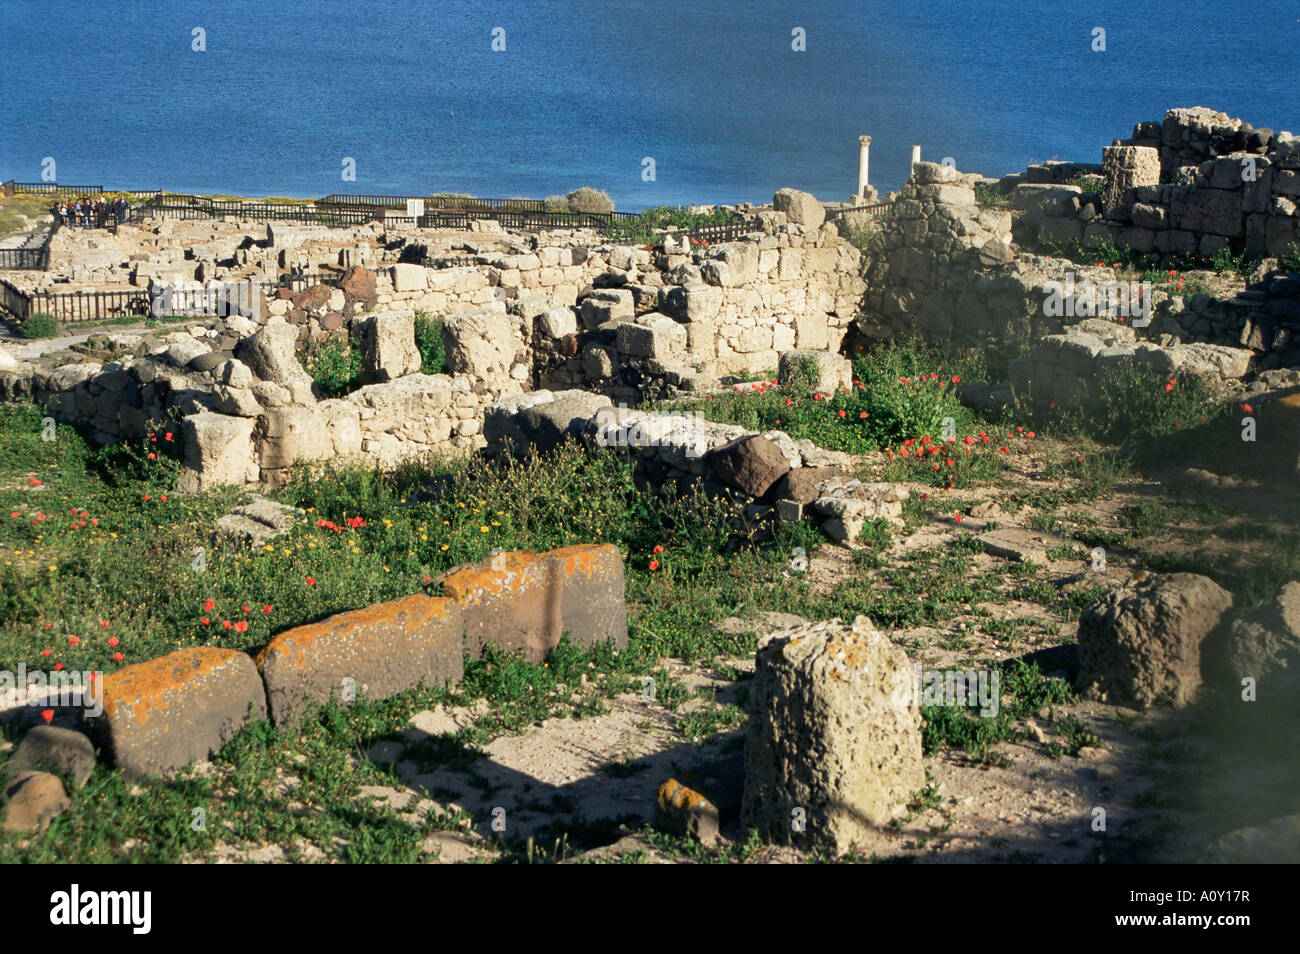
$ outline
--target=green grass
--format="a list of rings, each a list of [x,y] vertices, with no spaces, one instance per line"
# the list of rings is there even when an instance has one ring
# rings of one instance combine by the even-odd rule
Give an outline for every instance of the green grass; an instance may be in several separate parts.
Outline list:
[[[360,387],[363,360],[361,350],[342,337],[332,335],[298,351],[299,360],[325,397],[333,398],[340,397]]]
[[[416,312],[414,322],[415,343],[421,356],[420,374],[442,374],[449,373],[446,363],[444,342],[442,335],[442,319],[431,315],[425,311],[421,310]]]
[[[808,439],[825,448],[859,454],[889,448],[908,461],[919,461],[920,450],[903,446],[904,441],[944,444],[945,432],[956,441],[966,436],[976,436],[976,418],[957,398],[956,389],[965,368],[961,361],[943,357],[937,350],[913,341],[893,341],[855,359],[852,386],[831,395],[811,391],[812,369],[806,369],[784,387],[769,382],[754,390],[740,389],[665,406],[695,412],[709,419],[761,431],[781,429],[796,440]],[[937,457],[933,453],[924,461],[928,467]],[[971,455],[959,454],[963,466]]]

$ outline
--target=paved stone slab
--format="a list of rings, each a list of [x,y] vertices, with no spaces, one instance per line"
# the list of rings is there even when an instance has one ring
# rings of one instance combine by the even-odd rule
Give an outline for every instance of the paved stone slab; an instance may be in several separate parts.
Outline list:
[[[979,538],[988,554],[1019,562],[1031,561],[1042,564],[1049,562],[1048,552],[1063,545],[1083,546],[1079,543],[1050,532],[1011,527],[992,530],[981,534]]]

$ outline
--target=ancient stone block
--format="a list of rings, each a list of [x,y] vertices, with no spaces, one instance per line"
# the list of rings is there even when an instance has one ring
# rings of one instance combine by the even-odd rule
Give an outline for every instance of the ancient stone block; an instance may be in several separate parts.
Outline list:
[[[1201,683],[1201,645],[1233,602],[1230,595],[1207,577],[1185,573],[1149,576],[1105,594],[1082,612],[1079,625],[1079,686],[1112,703],[1145,708],[1156,705],[1170,705],[1180,708],[1190,703]]]
[[[765,495],[773,485],[791,469],[790,464],[775,444],[758,435],[751,435],[731,441],[712,451],[707,457],[707,461],[717,479],[731,487],[757,498]]]
[[[468,655],[479,656],[488,644],[504,652],[521,652],[530,661],[539,664],[558,643],[564,632],[571,632],[575,645],[587,647],[609,639],[619,646],[626,645],[626,615],[622,559],[615,547],[604,545],[563,548],[538,554],[528,551],[505,553],[454,570],[442,579],[443,592],[459,606]]]
[[[104,712],[94,724],[94,732],[103,736],[115,765],[130,777],[174,769],[219,750],[245,723],[266,718],[266,703],[262,680],[252,659],[242,652],[209,647],[180,650],[149,661],[126,667],[103,677]]]
[[[1149,147],[1135,146],[1109,146],[1103,148],[1103,174],[1105,181],[1103,200],[1107,217],[1119,221],[1127,221],[1135,198],[1132,191],[1135,187],[1158,184],[1160,176],[1160,160],[1158,150]]]
[[[297,627],[278,634],[258,656],[257,662],[265,684],[271,719],[277,725],[286,725],[301,715],[308,706],[324,704],[332,698],[346,702],[357,698],[383,699],[420,685],[435,686],[459,681],[463,671],[461,621],[457,604],[451,599],[417,594],[353,611],[337,614],[317,623]]]
[[[798,625],[769,634],[760,641],[750,699],[751,714],[746,742],[746,772],[740,824],[780,843],[824,847],[839,855],[901,813],[909,797],[924,785],[919,710],[909,692],[914,677],[906,655],[861,616],[848,626],[839,620]]]
[[[774,210],[785,214],[790,222],[812,228],[819,228],[825,220],[825,208],[812,194],[791,188],[782,188],[775,193],[773,199]]]

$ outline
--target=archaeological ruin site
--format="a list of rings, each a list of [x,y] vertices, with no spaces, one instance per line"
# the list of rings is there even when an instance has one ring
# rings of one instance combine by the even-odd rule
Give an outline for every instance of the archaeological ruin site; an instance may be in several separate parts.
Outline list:
[[[0,628],[4,860],[12,861],[803,862],[1260,862],[1300,860],[1295,751],[1300,680],[1300,138],[1201,107],[1171,109],[1079,161],[1049,160],[997,179],[915,155],[905,187],[881,197],[867,180],[871,137],[861,137],[858,193],[837,203],[782,187],[767,205],[676,209],[676,217],[548,209],[542,201],[338,194],[311,201],[244,200],[10,181],[0,209],[16,218],[0,254],[5,330],[0,345]],[[91,225],[55,221],[48,206],[85,194],[110,194],[125,209]]]

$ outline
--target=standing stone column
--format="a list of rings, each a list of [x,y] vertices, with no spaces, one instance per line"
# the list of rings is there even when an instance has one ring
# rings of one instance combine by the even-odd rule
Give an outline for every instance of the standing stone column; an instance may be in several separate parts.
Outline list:
[[[914,691],[915,675],[906,655],[864,617],[856,617],[850,625],[836,619],[819,623],[804,623],[773,632],[760,641],[750,699],[751,714],[746,737],[746,772],[741,811],[742,828],[754,827],[772,841],[809,848],[819,846],[839,855],[871,837],[902,812],[907,801],[925,782],[918,702]]]
[[[913,145],[911,151],[911,161],[909,171],[909,176],[916,165],[921,162],[921,145]]]
[[[859,142],[860,146],[859,153],[857,195],[864,201],[868,198],[869,182],[869,149],[871,142],[871,135],[859,135]]]
[[[1103,148],[1103,175],[1105,180],[1103,200],[1106,218],[1115,221],[1129,221],[1135,200],[1133,191],[1137,186],[1158,185],[1161,171],[1159,151],[1153,147],[1131,146],[1109,146]]]

